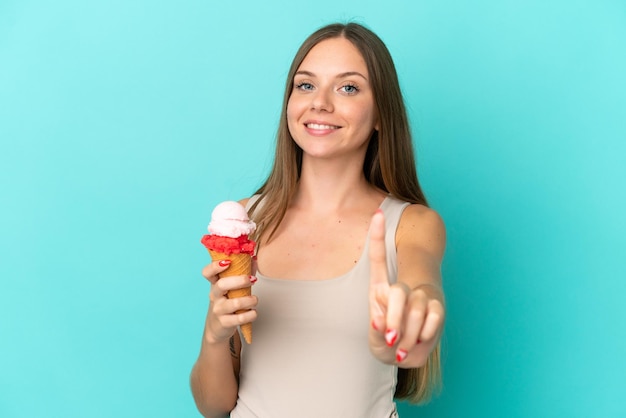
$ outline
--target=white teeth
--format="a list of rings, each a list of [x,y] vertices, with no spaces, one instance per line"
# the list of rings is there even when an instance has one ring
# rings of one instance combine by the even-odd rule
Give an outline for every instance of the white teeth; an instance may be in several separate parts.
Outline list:
[[[321,130],[324,129],[334,129],[338,128],[336,126],[328,125],[323,125],[314,123],[313,123],[306,124],[306,126],[311,129]]]

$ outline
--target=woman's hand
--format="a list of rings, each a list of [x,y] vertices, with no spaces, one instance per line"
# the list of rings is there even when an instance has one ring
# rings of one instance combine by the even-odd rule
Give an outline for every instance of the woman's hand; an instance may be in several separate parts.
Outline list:
[[[386,363],[397,363],[400,367],[409,368],[422,367],[426,362],[429,355],[439,340],[444,321],[445,311],[443,304],[443,294],[436,277],[406,278],[407,274],[423,276],[423,272],[415,268],[408,271],[404,270],[397,283],[390,284],[388,278],[385,247],[385,224],[382,212],[378,211],[371,220],[370,231],[370,253],[371,273],[369,293],[370,321],[369,343],[372,353],[380,360]],[[415,263],[405,263],[414,267]]]
[[[234,333],[237,326],[254,321],[258,315],[255,309],[258,299],[253,295],[230,299],[227,298],[227,292],[231,290],[249,287],[256,282],[256,276],[231,276],[219,278],[219,274],[227,269],[229,264],[226,260],[213,262],[204,267],[202,273],[205,278],[212,284],[209,295],[210,303],[205,325],[205,338],[208,343],[219,343],[228,340]],[[241,313],[235,313],[239,310],[247,310]]]

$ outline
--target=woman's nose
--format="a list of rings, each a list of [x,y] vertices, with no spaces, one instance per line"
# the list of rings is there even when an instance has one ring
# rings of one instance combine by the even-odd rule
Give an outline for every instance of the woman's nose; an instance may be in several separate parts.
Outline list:
[[[320,111],[332,112],[334,109],[332,102],[332,93],[325,90],[319,89],[321,90],[316,91],[312,98],[311,105],[311,110]]]

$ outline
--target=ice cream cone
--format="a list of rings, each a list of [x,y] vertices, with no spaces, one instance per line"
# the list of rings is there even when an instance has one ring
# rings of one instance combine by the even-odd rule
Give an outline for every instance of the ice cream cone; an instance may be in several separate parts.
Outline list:
[[[224,253],[208,250],[213,261],[228,260],[232,262],[226,270],[219,274],[219,278],[240,275],[250,275],[252,272],[252,257],[248,254],[232,254],[228,255]],[[227,296],[230,299],[251,295],[251,287],[241,288],[228,291]],[[247,323],[240,326],[241,332],[245,340],[249,345],[252,341],[252,323]],[[246,310],[239,310],[235,312],[240,313],[246,312]]]
[[[209,234],[202,236],[201,243],[206,247],[214,261],[229,260],[230,264],[226,270],[219,274],[220,278],[224,277],[242,275],[248,276],[252,274],[252,256],[254,252],[256,243],[248,238],[256,229],[256,224],[250,219],[244,206],[234,201],[223,201],[212,210],[211,221],[208,227]],[[251,287],[233,290],[227,292],[227,298],[236,298],[251,295]],[[248,344],[252,343],[252,328],[251,323],[240,325],[241,333]],[[247,310],[240,310],[235,313],[243,313]]]

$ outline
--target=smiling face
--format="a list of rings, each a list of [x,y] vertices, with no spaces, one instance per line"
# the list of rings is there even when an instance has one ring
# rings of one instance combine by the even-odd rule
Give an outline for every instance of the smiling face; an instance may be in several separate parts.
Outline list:
[[[366,63],[357,48],[347,39],[340,37],[322,41],[312,48],[300,65],[294,77],[294,86],[287,105],[287,119],[289,130],[294,140],[306,155],[323,158],[331,158],[350,154],[364,156],[368,142],[374,130],[378,129],[376,111]]]

